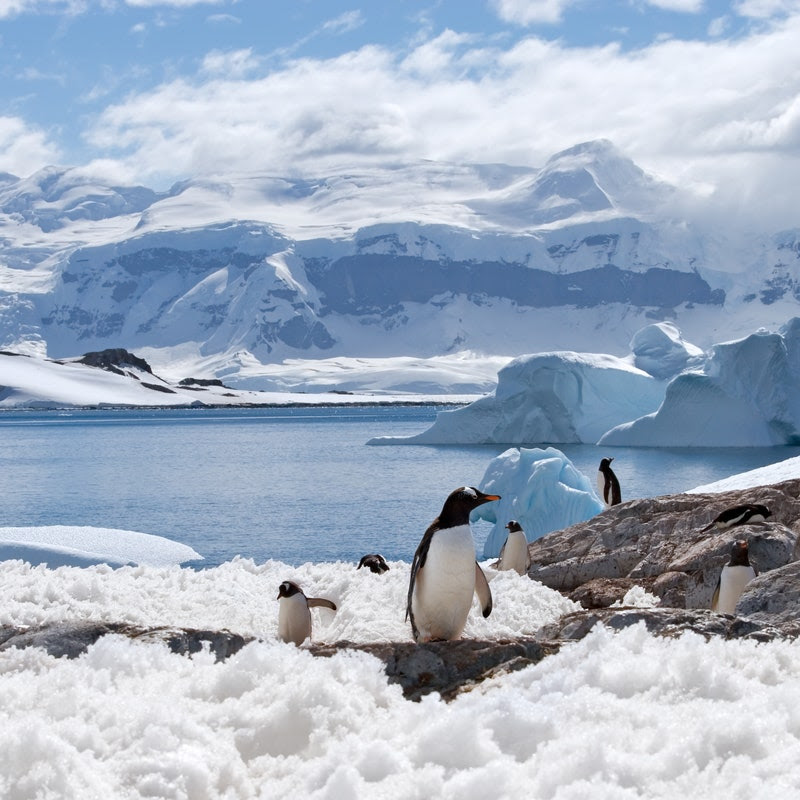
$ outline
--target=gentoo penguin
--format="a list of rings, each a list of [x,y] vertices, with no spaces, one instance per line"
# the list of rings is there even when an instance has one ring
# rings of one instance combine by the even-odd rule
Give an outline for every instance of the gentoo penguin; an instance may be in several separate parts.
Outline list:
[[[610,465],[614,458],[603,458],[600,463],[597,478],[598,490],[603,501],[608,507],[621,503],[621,491],[619,482]]]
[[[357,569],[364,567],[368,568],[371,572],[381,574],[389,570],[389,567],[383,556],[379,554],[369,554],[363,556],[358,564]]]
[[[500,499],[498,495],[486,494],[473,487],[460,487],[448,496],[439,515],[426,530],[413,558],[407,600],[406,619],[410,619],[414,639],[418,642],[458,639],[463,631],[472,602],[473,593],[477,593],[484,618],[492,611],[492,597],[486,577],[477,562],[469,517],[472,510],[487,502]]]
[[[326,607],[336,612],[336,605],[330,600],[319,598],[307,598],[299,586],[291,581],[284,581],[280,585],[277,597],[279,601],[278,630],[278,637],[285,642],[291,642],[298,646],[311,636],[311,620],[310,607]]]
[[[498,570],[514,570],[520,575],[526,574],[530,566],[530,557],[527,538],[518,521],[512,520],[505,525],[509,532],[506,540],[501,550],[498,565]]]
[[[725,529],[750,522],[760,522],[771,516],[771,512],[764,504],[742,504],[724,510],[710,523],[703,528],[701,532],[707,531],[713,528],[721,529]]]
[[[736,606],[745,586],[757,575],[757,571],[751,566],[749,559],[748,542],[740,539],[733,544],[730,562],[723,567],[711,603],[711,610],[725,614],[734,614]]]

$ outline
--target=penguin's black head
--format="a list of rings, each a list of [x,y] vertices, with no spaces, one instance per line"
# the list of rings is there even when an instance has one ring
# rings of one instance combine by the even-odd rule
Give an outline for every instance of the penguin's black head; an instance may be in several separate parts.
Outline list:
[[[277,599],[284,597],[290,597],[298,593],[302,594],[302,591],[298,585],[291,581],[285,581],[280,584],[278,592]]]
[[[505,527],[511,532],[521,531],[522,529],[518,521],[514,520],[510,520]]]
[[[500,495],[488,494],[484,493],[474,487],[464,486],[451,492],[445,502],[439,517],[439,527],[444,528],[467,524],[471,511],[484,503],[500,499]]]
[[[733,543],[731,554],[730,566],[749,566],[749,546],[747,540],[738,540]]]
[[[357,568],[365,567],[369,569],[374,573],[381,574],[389,570],[389,567],[383,556],[379,554],[369,554],[362,557]]]
[[[603,458],[600,463],[599,468],[602,472],[610,467],[611,463],[614,460],[612,456],[611,458]]]

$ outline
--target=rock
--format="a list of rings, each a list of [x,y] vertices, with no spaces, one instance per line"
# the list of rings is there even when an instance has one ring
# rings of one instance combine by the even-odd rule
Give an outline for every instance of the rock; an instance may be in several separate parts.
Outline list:
[[[111,371],[120,375],[124,375],[123,367],[133,367],[147,373],[153,373],[150,365],[143,359],[122,348],[111,348],[101,351],[87,352],[77,362]]]
[[[555,623],[542,629],[536,636],[554,643],[583,639],[599,623],[615,631],[643,623],[651,633],[658,636],[675,637],[690,631],[707,637],[721,637],[727,639],[755,639],[761,641],[769,641],[780,638],[795,637],[800,633],[800,626],[791,624],[783,626],[753,619],[736,617],[698,609],[691,610],[671,608],[621,608],[615,609],[588,610],[575,612],[565,615]]]
[[[773,570],[797,559],[800,527],[800,479],[774,485],[717,494],[682,494],[629,501],[607,509],[589,520],[546,535],[530,544],[531,562],[530,577],[565,593],[587,606],[597,596],[597,604],[603,606],[612,594],[610,586],[625,587],[629,578],[661,597],[662,604],[685,608],[708,608],[721,568],[728,561],[732,541],[745,537],[750,543],[751,559],[760,573]],[[703,530],[723,508],[754,501],[764,502],[773,512],[766,522],[749,524],[725,530]],[[586,589],[575,595],[577,589],[591,583]]]
[[[207,647],[221,661],[236,652],[251,640],[228,631],[217,631],[163,628],[145,629],[121,623],[83,622],[79,621],[48,624],[37,628],[18,629],[11,626],[0,626],[0,652],[14,647],[21,648],[32,646],[41,647],[54,657],[76,658],[82,654],[101,637],[110,634],[124,635],[130,638],[164,642],[174,652],[180,654],[193,654]]]
[[[568,594],[569,599],[579,603],[586,609],[606,608],[615,603],[620,603],[631,588],[636,585],[641,586],[652,593],[653,579],[614,578],[596,578],[581,585]]]
[[[737,605],[736,612],[751,619],[776,624],[800,624],[800,561],[795,561],[780,568],[757,576],[745,589]]]

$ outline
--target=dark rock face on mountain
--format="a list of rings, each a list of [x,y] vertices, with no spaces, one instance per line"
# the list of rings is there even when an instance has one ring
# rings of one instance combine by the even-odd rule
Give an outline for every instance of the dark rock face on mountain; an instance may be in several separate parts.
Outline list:
[[[682,494],[630,501],[610,508],[587,521],[547,535],[529,545],[532,562],[530,577],[586,603],[589,607],[606,606],[623,596],[634,582],[662,598],[662,603],[681,608],[708,608],[722,567],[728,561],[732,542],[740,537],[749,540],[751,561],[760,573],[774,570],[797,559],[800,527],[800,479],[769,486],[709,495]],[[758,502],[767,505],[773,513],[767,521],[739,526],[725,530],[704,530],[721,510],[747,502]]]
[[[85,353],[77,362],[96,367],[121,375],[125,374],[124,367],[131,367],[152,374],[152,370],[147,361],[129,352],[123,348],[111,348],[100,351]]]

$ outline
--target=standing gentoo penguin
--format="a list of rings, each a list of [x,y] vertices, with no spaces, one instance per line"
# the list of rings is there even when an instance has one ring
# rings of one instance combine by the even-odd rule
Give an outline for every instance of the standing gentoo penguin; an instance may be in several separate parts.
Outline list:
[[[608,507],[621,503],[621,491],[619,482],[610,465],[614,458],[603,458],[600,463],[597,478],[598,490],[603,501]]]
[[[277,597],[279,601],[278,636],[284,642],[291,642],[298,646],[311,636],[311,616],[309,608],[318,606],[328,608],[336,612],[336,605],[330,600],[319,598],[307,598],[299,586],[291,581],[284,581],[280,585]]]
[[[520,575],[526,574],[530,566],[530,557],[527,538],[518,521],[512,520],[505,525],[509,533],[500,553],[498,570],[514,570]]]
[[[757,575],[757,571],[750,565],[748,543],[744,540],[738,540],[733,544],[730,562],[723,567],[711,603],[711,610],[725,614],[734,614],[736,606],[745,586]]]
[[[762,504],[742,504],[724,510],[710,523],[701,530],[701,532],[707,531],[712,528],[725,529],[750,522],[760,522],[771,516],[771,512],[768,507]]]
[[[477,562],[469,517],[472,510],[487,502],[501,499],[498,495],[485,494],[474,487],[460,487],[448,496],[439,515],[426,530],[413,558],[407,600],[406,619],[410,619],[414,639],[418,642],[458,639],[463,631],[472,602],[473,593],[477,593],[484,618],[492,611],[492,597],[486,577]]]
[[[389,570],[389,567],[383,556],[379,554],[367,554],[362,557],[357,567],[357,569],[364,567],[368,568],[371,572],[381,574]]]

